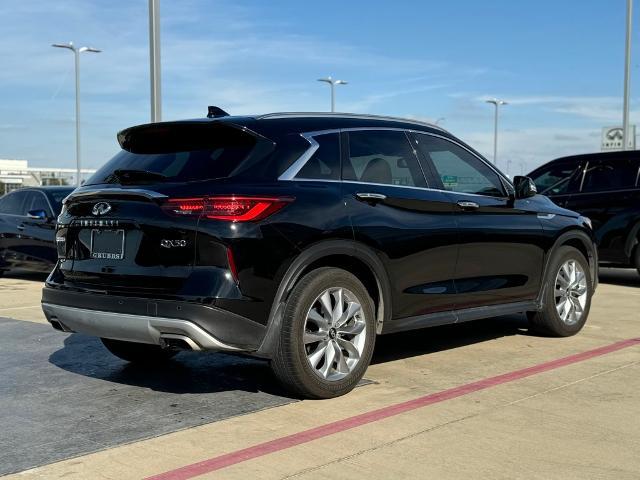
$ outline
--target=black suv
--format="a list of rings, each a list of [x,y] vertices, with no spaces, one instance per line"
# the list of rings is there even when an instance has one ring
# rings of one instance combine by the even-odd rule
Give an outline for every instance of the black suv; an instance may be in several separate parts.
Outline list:
[[[112,353],[128,361],[155,362],[166,359],[180,349],[240,352],[269,360],[279,381],[299,397],[324,398],[345,394],[357,384],[370,362],[376,335],[527,311],[533,327],[561,337],[577,333],[586,321],[596,281],[597,256],[588,219],[557,206],[546,197],[535,195],[535,185],[526,177],[516,177],[514,184],[470,147],[438,127],[409,120],[349,114],[286,114],[247,117],[229,116],[131,127],[117,134],[122,150],[66,199],[56,233],[59,261],[44,287],[42,303],[45,314],[55,329],[98,336]]]
[[[600,264],[619,267],[636,267],[640,273],[640,172],[640,152],[636,151],[599,153],[572,156],[556,159],[540,167],[529,174],[536,184],[539,192],[548,196],[558,205],[578,212],[591,219],[599,251]]]

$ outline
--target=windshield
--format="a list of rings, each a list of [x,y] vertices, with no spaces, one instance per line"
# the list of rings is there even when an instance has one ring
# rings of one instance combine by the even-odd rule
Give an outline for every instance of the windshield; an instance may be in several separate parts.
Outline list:
[[[157,126],[144,126],[126,130],[119,135],[119,140],[124,149],[117,154],[87,180],[86,185],[109,183],[134,184],[169,182],[184,182],[225,178],[240,170],[242,165],[254,154],[264,156],[265,148],[257,148],[261,138],[236,128],[225,126],[183,124],[165,125],[161,124]]]

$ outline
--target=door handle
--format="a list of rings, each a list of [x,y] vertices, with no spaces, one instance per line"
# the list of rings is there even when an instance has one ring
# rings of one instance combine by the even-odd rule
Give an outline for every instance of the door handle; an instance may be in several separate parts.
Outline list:
[[[367,201],[367,202],[376,203],[382,201],[383,201],[387,198],[386,195],[378,193],[358,192],[360,193],[356,193],[356,197],[360,200]]]
[[[475,210],[479,208],[479,204],[475,202],[469,201],[458,201],[457,204],[461,209],[466,210]]]
[[[17,229],[21,231],[25,229],[25,225],[23,224],[19,224],[17,227]]]

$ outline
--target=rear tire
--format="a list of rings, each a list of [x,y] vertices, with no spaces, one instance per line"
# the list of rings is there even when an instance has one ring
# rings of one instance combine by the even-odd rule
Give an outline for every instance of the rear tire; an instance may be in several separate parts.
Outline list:
[[[530,325],[533,331],[552,336],[563,337],[575,335],[583,328],[589,313],[593,289],[588,262],[582,253],[574,247],[562,246],[553,253],[545,280],[543,299],[543,307],[539,312],[529,312]]]
[[[318,399],[331,398],[346,394],[354,388],[363,376],[370,362],[376,337],[373,301],[363,285],[352,273],[336,268],[324,267],[313,271],[303,277],[294,288],[286,302],[280,334],[279,343],[271,363],[272,370],[282,385],[289,391],[300,397]]]
[[[144,364],[150,365],[167,361],[177,353],[177,351],[162,348],[156,345],[101,338],[102,342],[109,352],[123,360],[133,363]]]

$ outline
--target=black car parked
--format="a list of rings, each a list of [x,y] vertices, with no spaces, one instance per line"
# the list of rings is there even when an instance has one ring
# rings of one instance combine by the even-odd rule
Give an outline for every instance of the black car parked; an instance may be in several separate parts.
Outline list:
[[[556,159],[540,167],[529,174],[536,184],[539,192],[550,197],[558,205],[578,212],[591,219],[599,251],[599,259],[601,264],[609,266],[637,268],[640,274],[640,173],[640,152],[636,151],[597,153],[573,156]]]
[[[349,114],[271,114],[252,117],[230,116],[132,127],[117,134],[122,150],[66,200],[57,229],[59,260],[43,291],[42,308],[54,328],[99,336],[111,352],[127,361],[156,362],[170,357],[179,349],[241,352],[268,359],[281,382],[297,395],[320,399],[346,393],[356,385],[370,362],[376,335],[527,311],[535,328],[561,337],[577,333],[586,321],[596,280],[597,256],[588,220],[536,194],[530,178],[516,177],[514,184],[472,149],[439,127],[409,120]],[[212,118],[223,113],[212,107]]]
[[[49,272],[57,262],[57,251],[55,243],[55,220],[60,212],[62,205],[62,200],[74,190],[70,187],[30,187],[13,191],[0,198],[0,274],[12,269],[17,268],[43,272]]]

